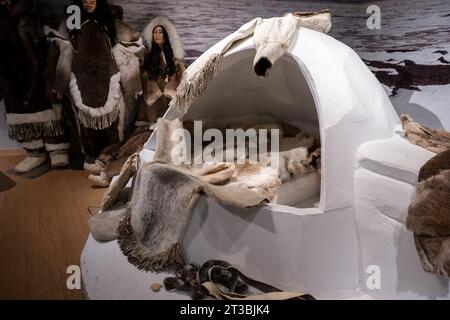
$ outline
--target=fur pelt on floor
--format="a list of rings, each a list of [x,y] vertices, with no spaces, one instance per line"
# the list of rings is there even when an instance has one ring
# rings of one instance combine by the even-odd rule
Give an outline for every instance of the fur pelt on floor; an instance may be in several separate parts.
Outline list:
[[[419,183],[417,187],[415,201],[408,207],[407,228],[414,233],[416,247],[424,270],[448,278],[450,277],[450,149],[440,153],[429,161],[421,168],[419,176]]]
[[[254,207],[264,203],[267,199],[262,195],[249,189],[225,186],[215,186],[206,182],[199,176],[192,175],[171,165],[158,163],[148,163],[142,168],[137,175],[133,192],[132,200],[124,219],[120,223],[118,231],[118,242],[122,251],[131,263],[140,269],[151,271],[175,270],[186,263],[181,244],[185,230],[189,223],[191,212],[199,197],[203,193],[225,205],[231,205],[242,209]]]

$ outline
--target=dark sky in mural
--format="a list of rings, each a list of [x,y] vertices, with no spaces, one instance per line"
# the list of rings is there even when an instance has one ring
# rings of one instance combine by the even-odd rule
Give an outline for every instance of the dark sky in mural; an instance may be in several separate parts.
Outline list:
[[[191,0],[187,1],[171,0],[152,1],[148,0],[130,0],[126,1],[112,0],[111,3],[120,5],[124,8],[126,21],[138,30],[142,30],[146,24],[156,15],[165,15],[174,21],[183,39],[187,50],[203,52],[213,44],[255,17],[267,18],[282,15],[287,12],[300,11],[313,11],[328,8],[332,10],[333,18],[333,27],[331,35],[349,45],[359,52],[372,51],[382,49],[392,50],[397,49],[414,49],[430,46],[439,46],[448,43],[450,36],[450,2],[446,0],[408,1],[375,1],[381,8],[382,26],[381,30],[369,30],[366,25],[366,21],[369,16],[366,12],[368,6],[375,2],[355,1],[288,1],[266,0]],[[43,0],[38,0],[39,10],[48,14],[61,13],[65,4],[71,2],[66,0],[57,1]]]

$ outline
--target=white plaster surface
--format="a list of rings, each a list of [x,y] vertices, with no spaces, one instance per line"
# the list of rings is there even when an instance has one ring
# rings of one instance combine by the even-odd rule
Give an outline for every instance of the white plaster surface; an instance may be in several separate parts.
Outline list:
[[[231,262],[247,275],[275,285],[282,289],[310,293],[320,298],[339,296],[350,296],[358,290],[357,248],[353,212],[346,210],[329,214],[308,212],[309,209],[296,209],[296,214],[283,212],[283,206],[262,209],[255,211],[237,212],[231,208],[224,208],[209,199],[202,198],[194,210],[192,218],[183,243],[189,259],[200,264],[211,259],[221,259]],[[82,254],[81,261],[85,290],[89,299],[171,299],[176,297],[169,293],[155,294],[148,289],[153,282],[161,283],[166,274],[158,275],[140,271],[128,262],[121,252],[116,241],[108,243],[99,243],[90,236]],[[184,295],[176,298],[186,298]]]
[[[407,230],[404,224],[406,217],[406,210],[414,195],[415,189],[412,185],[377,174],[365,169],[358,169],[355,175],[355,207],[357,214],[357,228],[359,236],[361,257],[361,282],[363,291],[375,298],[392,299],[425,299],[450,298],[449,291],[449,281],[423,271],[417,253],[414,243],[413,234]],[[372,265],[379,266],[381,273],[381,286],[379,290],[370,290],[364,285],[370,275],[366,273],[367,268]]]
[[[203,199],[194,211],[184,242],[184,246],[191,260],[201,263],[211,259],[219,259],[229,261],[237,265],[246,273],[270,283],[278,284],[282,289],[309,292],[316,295],[332,292],[353,290],[358,287],[357,266],[357,246],[353,212],[351,208],[325,214],[315,209],[297,209],[291,213],[284,212],[283,207],[275,205],[255,210],[244,211],[222,206],[209,199]]]
[[[359,149],[357,155],[358,166],[365,168],[389,177],[415,185],[417,181],[418,174],[420,169],[428,160],[432,158],[435,154],[423,148],[410,143],[407,139],[398,135],[394,135],[392,139],[377,140],[363,144]]]
[[[153,292],[150,288],[152,284],[157,283],[162,284],[165,277],[170,276],[170,274],[159,274],[147,273],[140,271],[128,262],[126,258],[122,253],[116,241],[105,243],[99,243],[90,235],[88,239],[84,250],[81,256],[81,265],[83,276],[83,285],[86,299],[99,300],[173,300],[189,299],[189,297],[178,293],[167,292],[164,288],[158,293]]]
[[[423,271],[415,246],[413,234],[405,228],[408,207],[415,195],[415,190],[419,170],[434,154],[424,149],[409,143],[406,139],[395,135],[392,139],[369,142],[361,146],[358,152],[358,167],[355,173],[355,208],[361,256],[361,276],[362,290],[375,298],[400,299],[445,299],[450,298],[449,287],[449,281]],[[381,288],[377,290],[369,290],[364,284],[368,277],[366,270],[371,265],[379,266],[381,273]]]

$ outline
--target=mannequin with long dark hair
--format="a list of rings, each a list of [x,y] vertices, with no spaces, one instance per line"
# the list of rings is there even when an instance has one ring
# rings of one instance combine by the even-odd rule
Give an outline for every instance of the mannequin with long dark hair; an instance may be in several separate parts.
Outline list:
[[[139,118],[154,125],[159,117],[162,117],[167,110],[170,101],[174,95],[179,84],[185,67],[184,60],[184,50],[180,39],[173,24],[166,17],[157,17],[150,22],[144,31],[144,36],[147,46],[147,52],[144,64],[142,70],[142,81],[144,88],[144,98],[141,104]]]
[[[170,43],[168,34],[166,30],[163,26],[156,26],[155,28],[160,28],[162,32],[164,40],[161,45],[156,44],[154,38],[153,41],[152,50],[146,55],[145,60],[144,69],[147,70],[149,77],[156,79],[161,73],[164,77],[171,76],[176,72],[176,70],[173,51]],[[165,63],[161,64],[161,59],[163,53],[165,61]],[[156,30],[153,31],[156,32]]]

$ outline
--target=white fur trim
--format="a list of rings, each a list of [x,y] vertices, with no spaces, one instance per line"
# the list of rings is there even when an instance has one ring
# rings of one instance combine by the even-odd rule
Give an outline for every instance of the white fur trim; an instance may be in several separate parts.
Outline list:
[[[112,50],[115,62],[116,62],[118,67],[121,74],[121,81],[123,86],[126,93],[132,93],[136,96],[137,92],[142,91],[142,86],[140,80],[140,63],[141,57],[143,60],[143,52],[145,48],[144,46],[136,47],[127,47],[118,43]]]
[[[44,143],[42,139],[37,139],[39,140],[34,140],[26,142],[24,142],[20,143],[21,146],[26,149],[34,150],[39,149],[44,147]]]
[[[182,42],[177,32],[175,27],[171,21],[167,18],[163,16],[158,16],[151,21],[144,30],[143,37],[149,50],[151,50],[153,39],[153,30],[156,26],[160,25],[164,27],[168,34],[170,42],[174,55],[175,59],[182,60],[184,59],[185,54]]]
[[[125,66],[129,65],[133,58],[138,57],[139,59],[139,54],[141,54],[145,48],[145,46],[143,46],[143,42],[141,38],[140,38],[138,42],[135,42],[136,45],[129,45],[125,44],[122,42],[114,46],[112,50],[113,50],[113,54],[116,62],[119,66]]]
[[[120,80],[121,76],[120,71],[111,77],[110,82],[107,100],[104,106],[99,108],[93,108],[88,106],[83,103],[81,93],[79,89],[75,75],[72,73],[69,87],[73,103],[79,111],[77,112],[79,119],[86,127],[99,130],[108,128],[113,123],[116,121],[119,115],[120,104],[123,100],[121,90]]]
[[[113,54],[121,75],[121,82],[123,87],[124,95],[129,99],[124,99],[122,95],[119,104],[120,111],[119,115],[118,132],[120,141],[122,141],[124,137],[125,120],[129,115],[133,106],[134,101],[130,101],[130,96],[138,98],[138,92],[142,92],[142,86],[140,76],[140,61],[143,60],[145,48],[141,37],[139,40],[135,42],[126,42],[128,43],[121,42],[112,49]],[[126,105],[125,101],[128,101]]]
[[[69,150],[70,148],[70,144],[68,143],[53,144],[45,143],[46,150],[50,152],[54,151]]]
[[[7,122],[10,126],[25,124],[40,123],[55,121],[61,120],[62,118],[61,112],[55,112],[55,110],[46,110],[39,112],[34,113],[18,114],[12,113],[6,114]]]
[[[71,42],[59,32],[47,26],[44,27],[44,32],[47,37],[48,43],[55,43],[59,50],[59,57],[57,62],[55,78],[55,82],[52,86],[52,89],[59,91],[65,91],[68,83],[70,79],[70,75],[72,68],[72,63],[75,51]]]
[[[137,41],[131,42],[124,41],[120,41],[119,44],[127,48],[127,50],[135,54],[139,53],[141,50],[145,49],[145,45],[144,45],[142,37],[140,37]]]

